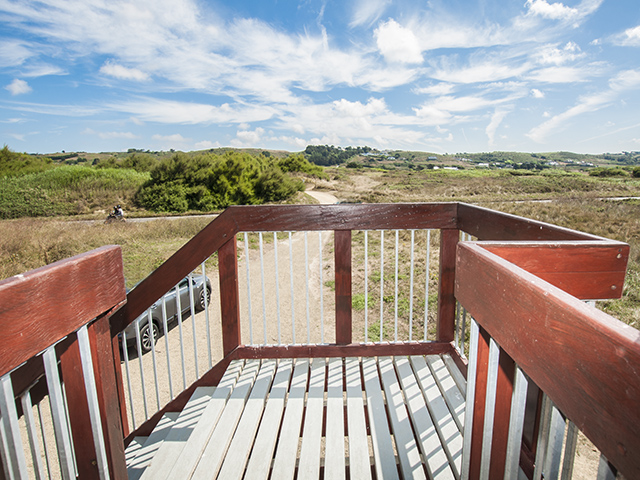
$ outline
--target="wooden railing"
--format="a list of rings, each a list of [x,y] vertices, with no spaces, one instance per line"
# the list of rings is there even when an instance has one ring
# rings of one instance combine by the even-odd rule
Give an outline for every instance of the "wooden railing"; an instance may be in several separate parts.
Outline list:
[[[112,477],[119,478],[122,472],[122,438],[148,434],[165,411],[180,411],[197,385],[215,385],[231,360],[238,358],[402,355],[450,352],[464,373],[467,362],[454,347],[456,306],[458,301],[527,374],[595,443],[620,470],[633,476],[638,473],[637,444],[630,431],[639,427],[637,412],[631,412],[640,382],[634,369],[639,365],[637,332],[579,302],[573,296],[583,299],[619,298],[622,290],[629,251],[628,245],[580,232],[464,204],[424,204],[230,207],[128,294],[126,304],[110,316],[111,309],[123,300],[122,272],[96,267],[81,293],[60,283],[78,275],[72,267],[57,275],[56,286],[45,298],[47,313],[28,317],[37,331],[47,330],[48,314],[57,310],[54,298],[67,306],[60,307],[64,328],[48,331],[45,341],[29,347],[12,323],[14,316],[0,309],[0,319],[16,352],[3,352],[0,361],[3,375],[26,361],[19,376],[12,375],[15,396],[26,388],[14,388],[19,378],[29,385],[40,378],[43,368],[32,357],[61,339],[69,338],[57,346],[58,352],[74,341],[75,331],[87,322],[94,345],[100,404]],[[117,334],[215,252],[218,258],[223,359],[136,430],[130,433],[125,408]],[[244,344],[240,325],[239,274],[236,235],[240,232],[328,231],[334,231],[335,291],[335,344],[257,346]],[[440,231],[436,341],[364,344],[354,340],[352,321],[352,231],[383,229],[436,229]],[[482,466],[482,402],[473,412],[469,469],[472,479]],[[497,395],[504,406],[513,390],[513,375],[498,380]],[[496,453],[504,441],[506,419],[498,409],[493,429],[497,432],[495,446]],[[586,391],[608,388],[605,394],[583,395],[577,406],[569,405],[571,396],[579,394],[579,384]],[[476,371],[476,403],[482,399],[483,372]],[[598,342],[598,352],[613,364],[599,362],[588,350]],[[461,232],[491,243],[459,242]],[[611,393],[624,407],[616,411],[604,397]],[[601,407],[604,414],[588,426],[584,416],[591,411],[595,416]],[[69,398],[76,396],[76,383],[64,381]],[[61,357],[63,376],[73,362]],[[96,256],[110,259],[116,250],[108,249]],[[563,375],[573,372],[572,367],[578,371],[568,385]],[[598,370],[593,381],[587,368]],[[89,297],[95,308],[88,313]],[[607,423],[613,433],[603,433]],[[473,354],[481,365],[484,357]],[[562,369],[557,368],[559,362],[568,362]],[[11,279],[13,289],[19,280]],[[111,335],[104,335],[107,324]]]

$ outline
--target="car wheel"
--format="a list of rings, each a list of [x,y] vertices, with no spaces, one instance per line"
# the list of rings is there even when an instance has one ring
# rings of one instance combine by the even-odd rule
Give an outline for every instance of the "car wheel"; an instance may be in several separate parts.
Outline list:
[[[201,311],[205,309],[205,291],[207,296],[206,299],[206,305],[210,306],[211,302],[210,303],[211,297],[211,290],[208,288],[204,289],[203,289],[200,295],[198,305],[198,309]]]
[[[145,353],[150,352],[152,348],[148,322],[144,322],[146,323],[141,327],[140,331],[142,352]],[[153,344],[155,344],[160,335],[159,326],[154,322],[152,322],[153,328]]]

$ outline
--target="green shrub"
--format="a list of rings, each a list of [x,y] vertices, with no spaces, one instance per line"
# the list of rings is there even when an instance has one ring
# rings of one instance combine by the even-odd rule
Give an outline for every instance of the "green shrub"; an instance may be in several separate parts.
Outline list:
[[[589,176],[606,177],[627,177],[629,176],[628,172],[620,168],[613,168],[599,167],[593,169],[589,171]]]
[[[5,145],[0,151],[0,177],[11,175],[12,176],[38,172],[54,168],[54,166],[51,159],[33,156],[26,154],[22,154],[14,152]]]
[[[640,166],[636,167],[635,167],[632,172],[632,176],[635,178],[640,178]]]

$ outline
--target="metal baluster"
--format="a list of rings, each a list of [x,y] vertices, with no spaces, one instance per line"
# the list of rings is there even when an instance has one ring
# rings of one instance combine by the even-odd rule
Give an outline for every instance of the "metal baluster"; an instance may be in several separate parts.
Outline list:
[[[5,434],[5,445],[9,452],[10,467],[10,477],[26,478],[27,474],[26,459],[22,442],[21,435],[12,383],[10,372],[0,378],[0,411],[2,415],[0,420]]]
[[[321,332],[321,343],[324,344],[324,319],[323,296],[323,257],[322,253],[323,248],[322,239],[322,231],[318,231],[319,245],[319,278],[320,286],[320,310]]]
[[[267,346],[267,326],[266,303],[265,288],[264,267],[263,244],[263,236],[262,232],[259,232],[259,252],[260,256],[261,276],[262,298],[263,325],[263,344]]]
[[[365,343],[369,342],[368,341],[368,231],[364,231],[364,271],[365,281],[364,285],[365,297],[365,313],[364,311],[365,321]]]
[[[28,391],[21,396],[21,403],[25,421],[33,464],[35,476],[37,480],[45,479],[44,467],[42,461],[33,412],[32,407],[33,407],[30,394],[30,391]]]
[[[43,449],[45,458],[45,462],[47,474],[47,478],[51,478],[51,467],[49,457],[47,438],[45,434],[43,418],[41,408],[41,403],[37,403],[36,407],[38,414],[39,423],[40,427],[40,432],[43,444]]]
[[[77,335],[88,406],[96,454],[96,458],[99,475],[101,479],[110,479],[109,474],[106,451],[103,432],[95,378],[93,367],[92,355],[90,346],[88,333],[86,324],[78,330]]]
[[[249,256],[249,252],[248,235],[245,231],[244,236],[245,255],[246,271],[247,291],[248,309],[248,315],[250,340],[250,344],[254,345],[253,339],[252,318],[251,298],[250,277]]]
[[[309,272],[308,249],[308,232],[304,231],[304,236],[305,263],[305,273],[306,295],[306,309],[307,331],[307,344],[310,344],[310,310],[309,287]]]
[[[151,349],[153,369],[157,404],[157,410],[160,410],[160,402],[159,385],[157,367],[157,362],[155,350],[155,344],[154,325],[152,317],[151,309],[147,309],[147,316]]]
[[[380,336],[379,341],[382,342],[383,338],[383,314],[384,283],[384,230],[381,230],[380,251]]]
[[[463,453],[461,473],[461,480],[468,480],[471,455],[471,446],[476,383],[477,375],[479,326],[472,318],[470,331],[471,335],[469,360],[467,378],[467,384],[465,410],[463,442]]]
[[[167,368],[169,387],[170,394],[170,398],[173,399],[172,375],[171,370],[170,353],[168,335],[168,325],[166,309],[166,295],[163,295],[161,305],[162,319],[163,325],[165,346],[167,362]]]
[[[181,354],[181,360],[183,383],[183,390],[186,389],[186,372],[185,357],[184,346],[183,325],[182,310],[180,294],[180,288],[179,284],[175,286],[176,296],[176,310],[178,321],[179,334]]]
[[[145,417],[145,421],[149,419],[148,413],[146,387],[142,357],[141,336],[139,323],[136,319],[135,324],[136,343],[138,358],[140,374],[142,390],[144,411]]]
[[[498,373],[500,350],[498,345],[493,338],[490,338],[490,345],[488,365],[484,423],[482,447],[482,455],[480,473],[480,479],[489,479],[489,474],[493,434],[493,428],[495,413]]]
[[[454,335],[454,346],[459,352],[460,348],[459,339],[460,315],[460,303],[456,302],[455,322]]]
[[[462,322],[461,343],[461,348],[459,349],[463,358],[466,358],[465,352],[466,336],[466,329],[467,313],[466,309],[462,306]]]
[[[292,343],[295,344],[296,343],[295,330],[295,306],[294,283],[293,256],[292,239],[292,232],[288,232],[289,242],[290,275],[291,297],[291,313],[292,335]]]
[[[75,478],[75,474],[74,461],[68,427],[68,421],[63,397],[62,388],[58,372],[58,364],[54,346],[47,348],[43,355],[43,361],[45,369],[55,435],[62,477],[66,480],[70,480]]]
[[[129,360],[127,342],[126,332],[124,330],[122,333],[122,345],[123,355],[125,362],[125,370],[127,379],[127,383],[129,396],[130,409],[134,430],[137,426],[135,412],[133,405],[133,398],[131,382],[131,376],[129,366]]]
[[[399,290],[398,292],[399,260],[399,230],[395,230],[395,270],[394,274],[395,278],[394,310],[394,341],[397,342],[398,340],[398,298]]]
[[[544,465],[544,479],[557,479],[560,472],[562,449],[566,425],[565,418],[555,405],[552,405],[550,427],[546,458]]]
[[[598,470],[597,475],[597,480],[615,480],[617,475],[617,470],[607,459],[603,454],[601,454],[599,462]]]
[[[426,255],[426,263],[425,270],[426,268],[425,276],[426,274],[425,283],[425,305],[424,328],[424,336],[423,341],[427,341],[428,331],[428,325],[429,303],[429,292],[430,270],[430,230],[427,230],[427,237],[426,244],[427,242]]]
[[[277,327],[278,345],[281,345],[281,318],[280,303],[279,288],[278,259],[278,244],[277,233],[273,232],[274,249],[275,267],[275,286],[276,298],[277,320]]]
[[[563,462],[561,474],[561,478],[564,480],[570,480],[572,477],[577,444],[578,433],[579,431],[575,424],[572,421],[568,420],[568,425],[565,444],[565,449],[563,458]]]
[[[415,236],[415,230],[411,229],[411,234],[410,260],[410,291],[409,314],[409,341],[412,341],[413,319],[414,281],[414,258]]]
[[[205,268],[205,262],[203,262],[201,266],[202,270],[203,294],[204,301],[203,303],[205,315],[205,320],[207,336],[208,360],[208,366],[210,370],[213,366],[212,361],[211,333],[210,329],[209,306],[209,297],[207,285],[207,278]]]
[[[525,375],[520,368],[516,366],[516,370],[513,389],[509,425],[509,431],[505,464],[505,472],[504,479],[507,480],[518,478],[519,468],[519,463],[524,425],[528,385],[528,381]]]
[[[13,469],[11,463],[10,454],[7,443],[7,437],[3,422],[2,421],[3,416],[0,414],[0,451],[2,454],[0,457],[0,463],[2,466],[2,471],[4,474],[3,478],[12,479],[12,471]]]
[[[194,364],[195,368],[196,378],[199,378],[198,351],[197,344],[196,322],[195,313],[195,305],[193,291],[193,281],[192,276],[190,273],[187,278],[190,311],[192,322],[192,332],[194,351]]]
[[[536,450],[534,474],[533,477],[534,480],[539,480],[542,478],[543,470],[543,465],[545,462],[547,451],[547,446],[549,438],[549,434],[551,417],[551,401],[546,394],[543,394],[542,399],[540,424]]]

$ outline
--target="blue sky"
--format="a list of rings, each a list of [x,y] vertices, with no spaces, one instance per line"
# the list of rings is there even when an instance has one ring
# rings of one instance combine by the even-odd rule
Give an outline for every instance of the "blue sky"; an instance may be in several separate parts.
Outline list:
[[[445,153],[509,150],[542,152],[560,150],[595,153],[640,150],[640,3],[636,0],[399,0],[264,0],[227,2],[198,0],[0,0],[0,142],[17,151],[48,153],[59,151],[118,151],[130,148],[192,150],[223,146],[256,147],[299,151],[309,144],[355,145]]]

